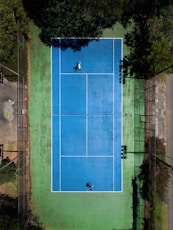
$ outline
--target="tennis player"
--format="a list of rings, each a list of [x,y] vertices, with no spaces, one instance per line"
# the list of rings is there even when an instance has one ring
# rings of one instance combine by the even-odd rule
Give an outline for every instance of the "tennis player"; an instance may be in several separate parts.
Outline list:
[[[94,187],[94,185],[93,185],[88,182],[86,183],[86,187],[90,188],[89,189],[89,191],[93,191]]]
[[[76,68],[78,70],[82,70],[81,63],[82,62],[78,62]]]

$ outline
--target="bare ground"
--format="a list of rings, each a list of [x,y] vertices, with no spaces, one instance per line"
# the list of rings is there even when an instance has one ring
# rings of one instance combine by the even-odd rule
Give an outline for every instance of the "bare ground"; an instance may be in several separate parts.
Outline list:
[[[170,88],[170,81],[168,84],[168,79],[170,79],[170,75],[165,78],[160,77],[162,76],[157,76],[154,78],[150,79],[146,81],[145,92],[145,102],[146,109],[145,107],[146,121],[146,139],[147,139],[152,136],[155,136],[162,140],[165,146],[166,150],[166,154],[168,157],[171,148],[170,145],[172,142],[172,137],[169,130],[172,130],[173,125],[170,121],[168,125],[168,118],[171,122],[173,119],[170,119],[170,115],[173,114],[173,102],[170,110],[170,106],[168,102],[168,97],[170,101],[171,99],[170,93],[172,89],[167,90]],[[173,184],[170,184],[170,190],[168,196],[168,219],[169,220],[164,220],[169,223],[169,230],[172,229],[172,214],[173,204],[170,200],[172,195],[171,191],[173,191]],[[145,217],[149,219],[150,213],[149,205],[146,201],[145,206]],[[167,157],[167,163],[171,163]],[[172,81],[172,87],[173,85],[173,79]],[[172,99],[173,97],[173,92],[172,94]],[[172,143],[172,148],[173,148],[173,144]]]
[[[167,140],[167,150],[168,162],[173,168],[173,151],[172,153],[173,145],[173,140],[172,142],[173,136],[173,89],[173,74],[170,74],[167,78],[167,95],[166,93],[167,101]],[[172,219],[173,213],[173,174],[172,174],[169,182],[168,201],[168,230],[172,230],[173,228],[173,217]]]
[[[17,83],[6,81],[8,80],[4,79],[4,85],[0,84],[0,133],[0,144],[4,144],[4,153],[3,158],[10,157],[8,158],[13,159],[17,156],[17,152],[5,152],[8,151],[16,151],[17,149]],[[8,102],[8,100],[12,100],[14,103],[13,107],[14,109],[14,114],[13,120],[9,121],[5,118],[4,111],[4,103]],[[10,192],[8,188],[9,188],[9,184],[2,184],[4,185],[0,185],[0,193],[3,194],[7,194],[7,192],[10,196],[12,194],[16,196],[17,196],[17,188],[16,191],[16,195],[13,190]]]

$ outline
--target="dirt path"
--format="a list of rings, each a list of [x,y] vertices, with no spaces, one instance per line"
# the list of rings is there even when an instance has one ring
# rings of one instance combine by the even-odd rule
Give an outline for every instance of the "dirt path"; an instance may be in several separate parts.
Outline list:
[[[17,156],[17,152],[5,152],[8,151],[16,151],[17,149],[17,114],[16,116],[17,110],[17,83],[15,82],[9,82],[5,77],[4,79],[4,85],[0,84],[0,144],[3,144],[4,148],[4,151],[3,158],[9,157],[9,159],[13,159]],[[16,197],[17,195],[17,189],[10,189],[12,188],[11,186],[9,190],[9,183],[5,184],[1,184],[0,187],[0,193],[3,194],[8,194],[8,195]],[[13,105],[9,105],[9,100],[11,101]],[[0,163],[2,159],[2,155],[0,158]],[[13,181],[13,184],[16,184],[16,181]],[[0,176],[2,176],[3,175],[1,171]],[[9,106],[13,107],[12,108],[11,107],[9,111]],[[5,104],[6,106],[6,112],[5,109]]]
[[[167,154],[169,158],[169,164],[173,166],[173,128],[173,75],[169,75],[167,79],[167,128],[168,126],[167,133]],[[173,213],[173,175],[171,175],[169,186],[168,201],[168,226],[169,226],[168,230],[172,230],[173,228],[173,217],[172,219]]]

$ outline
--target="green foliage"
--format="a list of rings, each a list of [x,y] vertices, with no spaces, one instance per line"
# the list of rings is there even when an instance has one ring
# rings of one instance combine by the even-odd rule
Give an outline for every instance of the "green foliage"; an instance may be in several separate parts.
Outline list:
[[[20,24],[21,33],[22,33],[24,37],[27,37],[29,30],[29,26],[28,22],[29,22],[22,4],[22,0],[12,0],[14,1],[6,0],[0,0],[0,18],[1,22],[0,27],[0,61],[4,63],[8,61],[12,60],[16,58],[16,47],[17,41],[18,21]]]
[[[1,33],[0,46],[0,57],[1,61],[9,60],[8,59],[11,55],[12,59],[14,54],[13,52],[13,48],[16,44],[16,39],[17,27],[15,19],[13,15],[13,13],[9,7],[4,6],[0,5],[1,18],[0,35]]]
[[[149,50],[148,50],[150,45],[148,41],[148,33],[145,21],[140,21],[137,23],[135,23],[134,27],[130,32],[125,35],[125,42],[128,47],[129,45],[130,51],[128,55],[124,57],[124,64],[123,68],[125,73],[129,73],[129,75],[138,78],[144,78],[148,75],[149,63],[148,63],[146,58],[149,52]]]
[[[59,37],[63,38],[68,37],[96,37],[101,36],[102,32],[104,28],[110,28],[116,21],[120,19],[121,13],[122,12],[121,1],[115,0],[116,1],[108,0],[102,0],[98,1],[94,0],[81,0],[73,1],[69,0],[63,1],[50,0],[46,2],[40,3],[40,0],[37,0],[36,6],[38,7],[38,10],[34,9],[34,11],[28,6],[27,1],[24,1],[27,11],[29,11],[29,15],[33,18],[37,26],[41,29],[40,36],[41,40],[47,45],[51,45],[51,37]]]
[[[159,214],[159,206],[157,194],[155,190],[153,189],[151,192],[151,221],[150,219],[151,223],[151,229],[153,230],[157,229],[158,230],[160,229],[160,224],[158,220],[160,212]]]
[[[159,0],[155,1],[147,0],[125,0],[123,3],[123,11],[121,19],[122,24],[126,27],[130,22],[132,18],[133,20],[133,21],[137,22],[143,18],[144,19],[147,15],[147,18],[151,18],[156,15],[158,15],[157,16],[161,14],[170,15],[172,14],[172,8],[170,7],[172,3],[172,1],[170,0]]]
[[[147,201],[149,202],[150,215],[149,219],[144,219],[144,229],[149,229],[153,230],[158,229],[156,230],[162,229],[161,226],[162,215],[161,208],[161,204],[166,203],[167,201],[167,194],[168,184],[170,177],[170,169],[166,162],[166,150],[162,139],[157,138],[153,136],[148,139],[146,143],[146,150],[148,154],[140,168],[141,168],[141,173],[139,174],[139,178],[143,183],[143,185],[141,189],[142,198]],[[158,158],[160,159],[162,160],[158,160]]]
[[[4,195],[0,194],[0,207],[1,205],[0,214],[0,229],[4,230],[8,229],[9,230],[17,230],[19,229],[18,220],[18,213],[17,202],[17,198],[13,198],[6,195]]]
[[[158,138],[153,137],[149,138],[145,146],[149,146],[148,152],[149,156],[148,158],[144,160],[143,164],[141,166],[141,172],[139,176],[139,178],[143,181],[142,194],[143,199],[148,200],[148,202],[151,195],[150,192],[154,189],[156,192],[159,202],[166,202],[166,197],[170,175],[170,169],[165,163],[164,165],[165,160],[165,156],[166,152],[165,147],[162,140]],[[163,161],[157,161],[156,157],[157,157]]]
[[[156,190],[159,201],[163,201],[166,202],[166,195],[168,191],[168,184],[170,177],[170,169],[160,161],[157,161],[156,168],[157,173],[156,178]]]
[[[147,20],[147,24],[149,32],[149,40],[150,42],[157,41],[163,38],[163,36],[165,40],[166,38],[168,42],[172,42],[173,36],[173,23],[172,16],[167,16],[162,15],[158,16],[155,16]]]
[[[12,163],[10,165],[0,171],[0,184],[5,184],[3,183],[11,182],[16,180],[16,164]],[[8,157],[4,159],[3,159],[1,163],[0,167],[2,167],[11,161],[9,159]]]
[[[173,20],[172,16],[166,15],[164,15],[167,8],[162,11],[163,15],[157,16],[155,16],[147,21],[148,30],[149,32],[149,36],[150,48],[148,49],[149,53],[148,57],[147,55],[147,60],[150,64],[150,72],[156,73],[169,66],[173,64],[173,53],[172,55],[173,47]],[[168,13],[170,9],[171,8],[169,6],[168,9]],[[173,9],[172,5],[171,9]],[[166,71],[169,72],[170,70]]]
[[[27,213],[21,213],[26,216],[25,220],[30,220],[30,222],[27,221],[27,223],[21,223],[19,222],[18,209],[18,198],[13,198],[7,195],[0,194],[0,229],[3,230],[17,230],[21,229],[25,230],[29,229],[36,230],[43,230],[42,224],[39,222],[39,218],[38,217],[33,215],[32,212],[28,211]]]
[[[25,229],[40,230],[44,230],[43,226],[42,228],[42,224],[39,220],[39,217],[37,216],[32,216],[32,212],[31,214],[32,218],[31,217],[32,221],[31,222],[33,223],[29,223],[27,224]]]
[[[153,1],[145,1],[133,0],[130,6],[126,6],[121,19],[122,23],[125,27],[133,21],[134,27],[125,37],[125,42],[130,49],[130,54],[124,58],[124,73],[131,76],[138,78],[149,78],[162,71],[167,73],[172,72],[172,68],[167,68],[173,64],[173,21],[173,4],[169,0],[161,1],[160,0],[152,2]]]

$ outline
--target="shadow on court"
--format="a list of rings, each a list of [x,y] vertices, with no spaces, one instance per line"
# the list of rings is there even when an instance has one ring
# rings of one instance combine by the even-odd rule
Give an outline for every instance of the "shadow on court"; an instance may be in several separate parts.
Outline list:
[[[89,42],[94,41],[92,40],[97,40],[95,39],[79,39],[81,38],[77,39],[76,38],[74,39],[52,39],[51,45],[58,48],[62,48],[60,49],[65,50],[68,48],[70,48],[76,52],[76,51],[80,51],[82,47],[87,46],[88,46]]]

